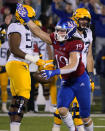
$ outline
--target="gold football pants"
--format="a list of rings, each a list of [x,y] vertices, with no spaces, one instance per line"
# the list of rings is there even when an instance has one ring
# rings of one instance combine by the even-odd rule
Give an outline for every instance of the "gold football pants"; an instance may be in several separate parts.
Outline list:
[[[0,79],[1,93],[1,98],[2,102],[7,102],[8,95],[7,92],[8,78],[8,76],[6,72],[2,73],[0,73]]]
[[[30,97],[31,83],[31,81],[29,69],[29,65],[26,63],[18,61],[9,61],[8,63],[7,61],[6,68],[7,72],[10,79],[10,87],[12,95],[13,96],[22,96],[26,98],[27,99],[31,98]]]

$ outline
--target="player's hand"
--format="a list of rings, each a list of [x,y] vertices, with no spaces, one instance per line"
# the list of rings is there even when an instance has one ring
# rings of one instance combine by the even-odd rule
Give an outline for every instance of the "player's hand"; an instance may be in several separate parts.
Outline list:
[[[43,70],[53,70],[54,69],[53,60],[47,60],[39,59],[36,63],[36,65],[38,65],[40,71]]]
[[[36,63],[36,65],[41,66],[45,65],[46,64],[45,60],[41,59],[39,59]]]
[[[31,20],[30,19],[28,16],[28,12],[26,8],[21,5],[23,4],[18,3],[17,6],[16,10],[17,10],[20,16],[25,22],[26,23],[27,23]]]
[[[90,82],[91,91],[93,92],[95,87],[94,80],[94,76],[93,72],[89,72]]]
[[[47,79],[48,79],[56,75],[60,75],[60,69],[55,69],[57,70],[42,70],[42,76],[46,78]]]
[[[46,62],[44,66],[44,70],[53,70],[54,69],[53,60],[46,60]]]

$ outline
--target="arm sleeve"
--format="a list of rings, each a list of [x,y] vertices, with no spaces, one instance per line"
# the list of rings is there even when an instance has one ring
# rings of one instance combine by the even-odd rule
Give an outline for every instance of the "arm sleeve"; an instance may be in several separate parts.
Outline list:
[[[54,33],[51,33],[50,36],[52,43],[53,43],[55,39],[54,38]]]

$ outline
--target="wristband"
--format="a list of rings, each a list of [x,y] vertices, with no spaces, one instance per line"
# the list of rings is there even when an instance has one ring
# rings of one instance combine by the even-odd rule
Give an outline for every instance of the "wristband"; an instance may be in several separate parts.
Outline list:
[[[35,63],[40,59],[39,55],[31,56],[33,55],[27,54],[25,55],[25,59],[31,61],[29,62]]]

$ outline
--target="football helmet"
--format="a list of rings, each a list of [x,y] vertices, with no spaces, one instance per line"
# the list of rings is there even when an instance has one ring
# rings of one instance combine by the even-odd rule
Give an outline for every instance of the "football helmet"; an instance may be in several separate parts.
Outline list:
[[[55,40],[60,41],[58,42],[62,42],[66,40],[71,38],[72,36],[76,31],[77,26],[75,22],[71,19],[67,18],[63,19],[62,19],[59,21],[58,22],[55,28],[55,33],[54,34]]]
[[[0,31],[0,42],[2,45],[5,41],[6,37],[6,30],[4,29]]]
[[[77,25],[77,27],[80,27],[79,21],[80,19],[84,19],[88,20],[87,28],[89,25],[91,20],[91,16],[88,10],[84,8],[78,8],[73,14],[72,18],[75,22]]]
[[[26,8],[28,12],[28,16],[29,18],[34,19],[36,15],[35,11],[31,6],[27,5],[24,5],[22,6]],[[17,10],[16,11],[15,15],[16,17],[16,18],[20,23],[25,25],[25,21],[21,18]]]

